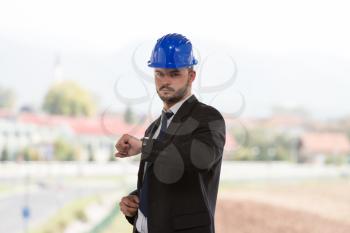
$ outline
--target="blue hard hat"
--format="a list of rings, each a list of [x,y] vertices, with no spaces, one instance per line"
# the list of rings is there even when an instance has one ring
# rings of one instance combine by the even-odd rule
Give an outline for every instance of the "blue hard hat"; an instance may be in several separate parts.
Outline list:
[[[175,34],[168,34],[158,39],[156,44],[152,52],[151,58],[148,62],[148,67],[161,68],[178,68],[189,67],[197,64],[198,62],[193,55],[192,45],[190,41],[184,35],[173,33]]]

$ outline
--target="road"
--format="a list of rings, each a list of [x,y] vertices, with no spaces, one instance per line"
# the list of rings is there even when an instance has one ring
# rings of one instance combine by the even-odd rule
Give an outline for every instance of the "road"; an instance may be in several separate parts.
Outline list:
[[[38,225],[44,222],[58,210],[68,203],[76,199],[86,197],[94,194],[110,192],[117,190],[120,185],[116,182],[106,182],[102,181],[100,182],[96,181],[92,182],[70,183],[67,184],[62,182],[56,183],[46,183],[35,181],[28,184],[28,189],[24,188],[21,192],[9,195],[0,199],[0,217],[2,221],[0,221],[0,233],[17,233],[26,232],[26,227],[25,222],[22,217],[22,209],[27,203],[30,210],[30,216],[28,224],[30,228]]]

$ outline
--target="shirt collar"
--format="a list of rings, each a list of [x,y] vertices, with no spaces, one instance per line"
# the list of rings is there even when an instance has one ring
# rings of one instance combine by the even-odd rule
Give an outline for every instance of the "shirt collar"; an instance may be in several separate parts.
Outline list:
[[[172,111],[174,114],[175,115],[176,113],[180,108],[185,101],[190,98],[193,94],[190,95],[184,99],[178,102],[171,107],[168,111]]]

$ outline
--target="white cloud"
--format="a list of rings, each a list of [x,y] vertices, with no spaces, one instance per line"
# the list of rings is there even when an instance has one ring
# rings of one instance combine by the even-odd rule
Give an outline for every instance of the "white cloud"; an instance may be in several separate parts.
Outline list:
[[[209,3],[202,1],[177,1],[169,4],[159,0],[155,1],[106,1],[62,0],[58,1],[50,0],[18,0],[16,1],[1,1],[0,6],[0,31],[11,33],[22,33],[31,35],[35,38],[46,38],[64,46],[71,44],[88,49],[102,49],[119,48],[132,40],[145,39],[155,39],[164,33],[173,32],[180,32],[191,38],[208,38],[226,43],[233,47],[239,47],[270,51],[287,50],[305,48],[323,49],[333,52],[350,51],[348,43],[350,36],[349,30],[346,30],[350,17],[348,13],[349,5],[346,1],[318,1],[308,0],[284,1],[278,0],[258,1],[247,0],[237,1],[217,1]]]

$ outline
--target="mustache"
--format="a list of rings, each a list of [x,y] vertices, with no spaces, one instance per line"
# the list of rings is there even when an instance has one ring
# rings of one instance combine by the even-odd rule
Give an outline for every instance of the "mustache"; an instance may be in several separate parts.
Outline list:
[[[168,86],[163,86],[159,88],[159,91],[163,90],[163,89],[171,91],[174,91],[174,89]]]

